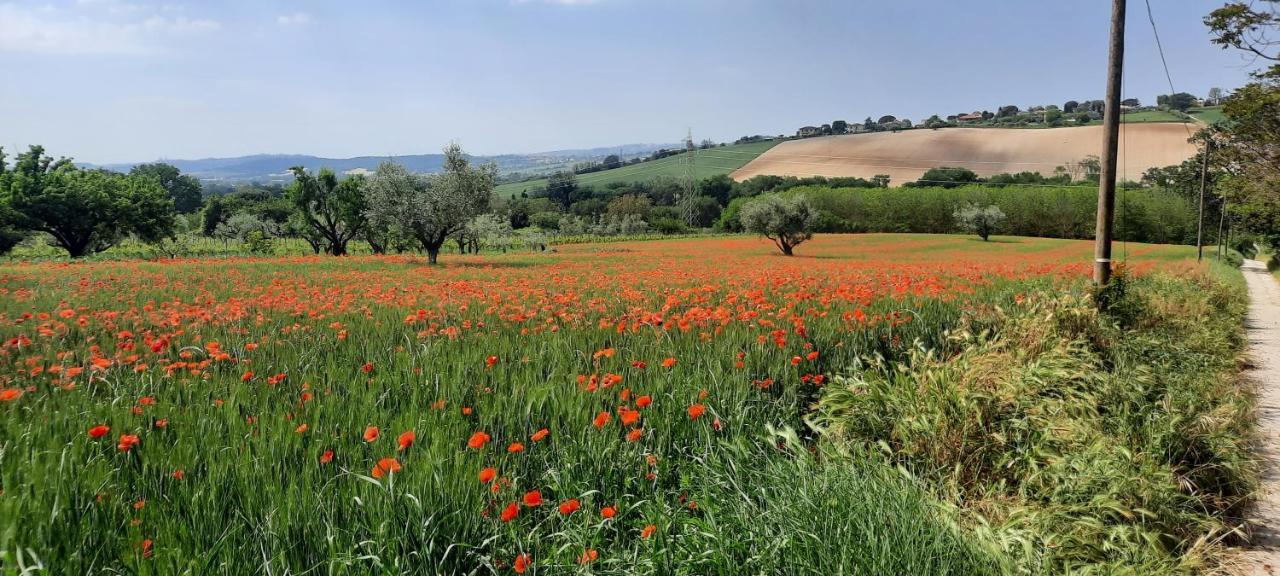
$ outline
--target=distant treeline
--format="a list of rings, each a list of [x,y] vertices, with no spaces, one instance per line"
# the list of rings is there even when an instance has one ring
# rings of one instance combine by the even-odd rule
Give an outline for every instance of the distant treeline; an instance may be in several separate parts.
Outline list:
[[[806,196],[821,213],[817,232],[875,232],[954,233],[961,229],[955,219],[956,208],[969,203],[998,206],[1005,216],[996,233],[1007,235],[1078,239],[1088,239],[1094,236],[1097,196],[1096,189],[1086,186],[1066,186],[971,185],[954,188],[926,187],[903,188],[804,186],[789,189],[786,194]],[[1160,188],[1122,190],[1117,196],[1116,239],[1139,242],[1164,243],[1195,243],[1197,207],[1185,196]],[[741,231],[741,226],[737,219],[740,208],[748,199],[734,199],[723,213],[717,227],[725,231]]]

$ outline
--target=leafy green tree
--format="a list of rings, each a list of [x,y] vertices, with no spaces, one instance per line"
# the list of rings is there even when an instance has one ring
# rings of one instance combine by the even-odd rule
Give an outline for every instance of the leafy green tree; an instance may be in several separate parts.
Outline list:
[[[477,168],[471,166],[461,148],[455,143],[444,148],[445,155],[444,170],[439,174],[427,176],[410,173],[404,166],[390,162],[381,163],[368,183],[368,207],[366,212],[371,226],[382,229],[393,227],[416,240],[427,253],[430,264],[437,263],[440,250],[445,241],[462,230],[472,218],[487,211],[497,176],[496,166],[490,163]]]
[[[915,184],[917,186],[939,186],[949,188],[982,181],[976,173],[966,168],[958,167],[940,167],[927,170]]]
[[[648,217],[652,207],[651,201],[645,196],[633,194],[626,194],[616,198],[609,202],[606,212],[612,218],[622,218],[629,215],[634,215],[644,219]]]
[[[1184,92],[1181,92],[1169,95],[1159,95],[1157,98],[1157,106],[1165,106],[1172,109],[1180,111],[1185,111],[1195,105],[1196,99],[1194,95]]]
[[[301,166],[291,168],[295,181],[288,191],[288,196],[304,222],[325,242],[325,252],[335,256],[347,255],[347,244],[362,231],[366,224],[365,214],[364,179],[361,175],[339,180],[332,170],[324,167],[314,176]]]
[[[559,204],[562,208],[567,210],[574,201],[578,187],[576,176],[573,172],[567,171],[560,171],[553,174],[548,178],[548,182],[546,190],[547,197],[553,202]]]
[[[135,166],[130,172],[131,175],[155,179],[173,201],[175,209],[179,214],[187,214],[196,212],[200,209],[203,202],[202,195],[202,187],[199,180],[189,175],[183,175],[178,168],[166,163],[154,163]]]
[[[214,236],[217,227],[225,221],[230,215],[222,196],[216,195],[210,198],[202,212],[201,219],[201,232],[205,237],[210,237]]]
[[[844,134],[848,132],[848,123],[844,120],[836,120],[831,123],[831,129],[833,134]]]
[[[1069,114],[1074,113],[1079,106],[1078,102],[1074,100],[1070,100],[1065,102],[1062,108],[1062,111]]]
[[[699,191],[700,195],[707,196],[712,198],[721,205],[727,205],[733,193],[734,187],[734,181],[726,174],[719,174],[714,176],[707,178],[699,182]]]
[[[739,218],[744,230],[764,236],[773,241],[784,255],[791,256],[796,246],[812,238],[814,228],[819,218],[819,214],[806,197],[800,195],[787,197],[771,194],[753,199],[742,206]]]
[[[19,227],[48,233],[57,245],[76,258],[106,250],[131,234],[146,242],[155,242],[173,235],[175,216],[172,201],[156,181],[103,170],[79,170],[66,158],[55,161],[45,155],[42,147],[32,146],[27,153],[19,155],[12,171],[5,170],[0,186]]]
[[[611,154],[606,156],[602,162],[603,167],[606,169],[612,169],[621,166],[621,162],[619,156],[615,154]]]

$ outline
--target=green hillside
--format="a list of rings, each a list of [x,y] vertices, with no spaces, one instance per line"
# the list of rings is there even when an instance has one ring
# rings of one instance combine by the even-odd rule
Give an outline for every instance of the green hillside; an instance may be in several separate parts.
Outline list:
[[[648,161],[604,171],[579,175],[577,181],[582,186],[602,186],[615,182],[633,182],[665,177],[682,178],[685,173],[685,158],[684,153],[655,160]],[[697,151],[695,158],[695,171],[698,179],[731,172],[739,168],[774,146],[782,140],[772,140],[761,142],[711,148]],[[546,178],[504,184],[496,187],[495,194],[501,197],[543,189],[546,185]]]
[[[1120,116],[1123,123],[1149,123],[1182,122],[1184,123],[1188,121],[1186,117],[1178,113],[1165,110],[1154,109],[1125,113]]]
[[[1222,111],[1222,106],[1215,106],[1211,107],[1192,108],[1188,110],[1188,113],[1197,119],[1211,125],[1223,122],[1226,118]]]

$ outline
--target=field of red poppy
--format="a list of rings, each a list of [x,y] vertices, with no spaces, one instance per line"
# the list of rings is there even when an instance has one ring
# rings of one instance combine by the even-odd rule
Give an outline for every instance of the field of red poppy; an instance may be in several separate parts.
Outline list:
[[[742,237],[563,246],[550,253],[447,257],[436,267],[415,256],[7,264],[0,266],[0,568],[11,572],[41,566],[55,573],[360,573],[981,573],[998,571],[998,563],[894,472],[861,468],[815,474],[817,447],[806,418],[830,378],[873,356],[903,360],[913,347],[942,347],[946,330],[970,309],[1018,306],[1032,290],[1084,291],[1092,246],[1089,242],[1010,237],[987,243],[960,236],[860,235],[817,237],[787,259],[762,240]],[[1190,247],[1130,245],[1124,249],[1135,271],[1190,267]]]

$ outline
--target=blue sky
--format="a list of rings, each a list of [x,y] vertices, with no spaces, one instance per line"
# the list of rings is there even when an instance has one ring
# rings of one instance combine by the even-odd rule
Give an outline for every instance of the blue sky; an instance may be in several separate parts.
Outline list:
[[[680,140],[689,128],[697,139],[731,140],[745,134],[791,133],[801,125],[890,114],[915,120],[969,110],[1102,98],[1110,1],[1068,2],[1041,0],[776,0],[447,0],[410,2],[55,0],[29,2],[0,1],[0,144],[10,151],[40,142],[52,153],[97,163],[269,153],[301,153],[336,157],[434,152],[451,139],[476,155]],[[1230,89],[1246,81],[1249,62],[1209,44],[1201,18],[1224,0],[1151,0],[1176,89],[1202,95],[1212,86]],[[1130,0],[1125,95],[1148,101],[1167,90],[1144,4]]]

